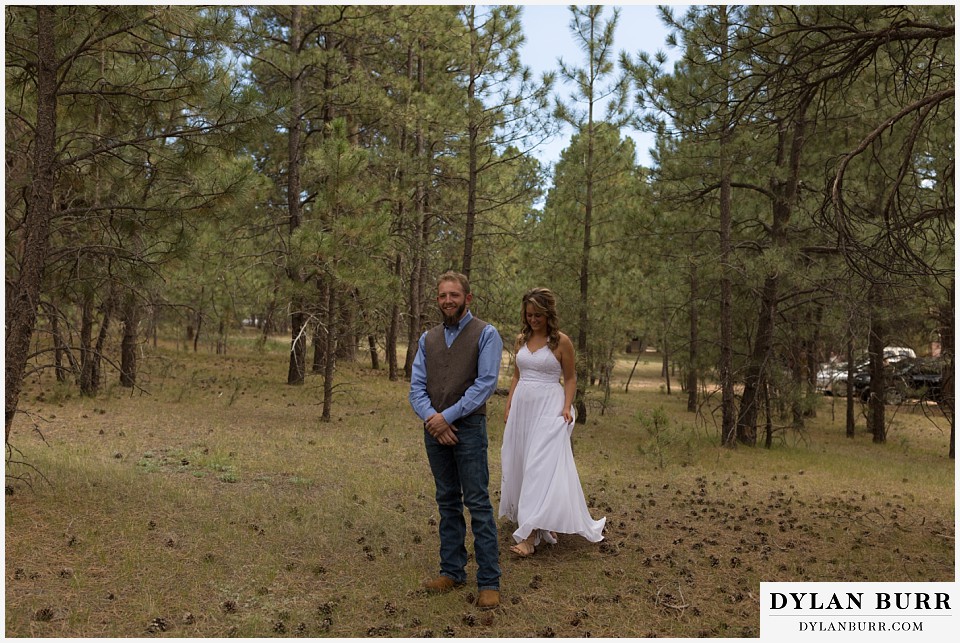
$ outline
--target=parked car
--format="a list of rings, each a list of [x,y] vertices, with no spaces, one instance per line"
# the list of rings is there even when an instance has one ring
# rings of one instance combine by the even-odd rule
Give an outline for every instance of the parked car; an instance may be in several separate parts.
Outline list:
[[[849,388],[847,381],[848,375],[847,362],[835,364],[832,374],[828,374],[823,364],[818,375],[818,387],[826,395],[847,396]],[[883,359],[885,365],[891,365],[907,359],[916,359],[915,351],[909,347],[888,346],[883,349]],[[854,385],[854,393],[859,394],[869,381],[869,374],[864,377],[869,367],[869,359],[861,354],[854,367],[855,378]],[[821,373],[826,382],[821,388]]]
[[[852,388],[855,396],[863,401],[869,400],[871,375],[869,371],[869,362],[862,367],[858,369],[854,374]],[[887,369],[888,383],[890,382],[891,369]]]
[[[896,362],[885,366],[886,376],[886,387],[884,398],[886,404],[897,405],[908,399],[930,400],[938,403],[942,402],[942,361],[938,358],[903,358]],[[854,392],[861,400],[868,401],[871,391],[871,377],[867,369],[856,373],[854,379]]]
[[[943,363],[940,358],[931,358],[921,359],[917,358],[908,364],[901,363],[897,366],[901,366],[898,378],[903,384],[908,397],[917,397],[921,399],[933,401],[939,404],[943,403],[942,375]]]
[[[836,372],[828,386],[824,390],[825,395],[837,396],[844,397],[848,395],[849,389],[847,380],[848,378],[848,371],[847,362],[838,365]],[[855,375],[867,369],[870,361],[863,359],[855,363],[854,370]]]
[[[835,380],[842,375],[846,379],[846,363],[832,363],[828,362],[820,365],[816,377],[816,384],[817,390],[828,395],[832,395],[831,387]]]

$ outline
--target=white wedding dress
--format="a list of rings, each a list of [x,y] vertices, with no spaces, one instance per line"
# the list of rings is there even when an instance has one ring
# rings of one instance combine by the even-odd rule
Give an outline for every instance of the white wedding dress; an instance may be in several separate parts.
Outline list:
[[[578,534],[591,542],[601,542],[606,517],[595,521],[589,514],[573,457],[570,437],[574,427],[563,419],[564,388],[560,383],[561,365],[548,345],[531,353],[525,344],[517,353],[516,361],[521,375],[514,392],[504,432],[502,450],[502,478],[499,517],[506,517],[520,526],[512,535],[517,543],[527,538],[534,530],[538,530],[534,545],[539,544],[541,537],[549,543],[557,542],[548,532]]]

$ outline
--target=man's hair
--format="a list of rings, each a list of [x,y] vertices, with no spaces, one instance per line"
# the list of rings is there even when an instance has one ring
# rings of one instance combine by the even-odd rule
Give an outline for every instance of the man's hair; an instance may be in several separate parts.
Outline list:
[[[437,280],[437,288],[439,289],[440,284],[445,281],[457,281],[461,286],[465,295],[470,293],[470,286],[468,277],[461,273],[451,270],[449,270],[440,275]]]

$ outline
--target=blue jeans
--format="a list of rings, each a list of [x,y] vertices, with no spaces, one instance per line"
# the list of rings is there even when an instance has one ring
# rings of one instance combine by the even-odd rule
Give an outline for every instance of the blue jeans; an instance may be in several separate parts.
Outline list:
[[[451,446],[442,445],[425,430],[425,446],[436,485],[436,498],[440,515],[439,531],[440,543],[440,574],[451,578],[458,584],[466,582],[467,551],[465,546],[466,526],[463,510],[464,504],[470,512],[475,556],[478,566],[477,577],[478,589],[499,589],[500,569],[497,530],[489,495],[489,474],[487,456],[488,444],[485,415],[471,415],[454,422],[458,444]]]

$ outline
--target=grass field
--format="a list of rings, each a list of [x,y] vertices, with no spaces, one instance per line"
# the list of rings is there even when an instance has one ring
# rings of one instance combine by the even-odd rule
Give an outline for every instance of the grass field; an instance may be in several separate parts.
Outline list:
[[[320,423],[322,379],[311,376],[303,387],[285,386],[287,365],[282,343],[260,354],[235,345],[227,356],[149,348],[141,372],[142,393],[111,386],[98,398],[86,399],[46,378],[28,381],[11,439],[5,510],[6,635],[11,637],[512,636],[754,637],[758,635],[760,581],[952,581],[954,577],[954,461],[947,458],[949,427],[935,407],[902,407],[895,412],[886,445],[876,445],[863,430],[853,439],[844,438],[842,407],[825,398],[804,429],[779,428],[773,448],[720,449],[714,420],[688,414],[680,391],[668,396],[660,387],[658,355],[641,362],[628,393],[622,391],[633,357],[618,362],[616,389],[602,417],[596,407],[574,433],[576,461],[593,517],[607,516],[606,541],[594,545],[570,535],[526,560],[507,552],[514,526],[500,524],[503,605],[487,613],[475,608],[476,584],[442,596],[426,595],[418,585],[437,571],[437,510],[419,422],[407,404],[407,386],[359,364],[340,365],[332,423]],[[490,401],[491,489],[497,506],[504,397]]]

